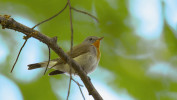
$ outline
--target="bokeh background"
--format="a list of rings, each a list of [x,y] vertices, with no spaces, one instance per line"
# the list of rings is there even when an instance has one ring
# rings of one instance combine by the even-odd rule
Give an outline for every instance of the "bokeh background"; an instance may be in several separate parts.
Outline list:
[[[177,100],[177,33],[177,0],[71,0],[71,5],[78,9],[86,11],[94,15],[99,19],[99,23],[88,16],[77,12],[72,12],[73,16],[74,36],[74,45],[78,44],[84,40],[88,36],[94,35],[95,36],[105,36],[101,44],[101,48],[102,56],[98,68],[93,73],[89,75],[94,85],[101,95],[103,96],[104,100]],[[33,63],[48,60],[48,51],[47,46],[31,37],[21,53],[20,57],[13,73],[9,73],[20,48],[24,41],[21,33],[6,29],[4,30],[0,29],[0,100],[66,100],[69,81],[69,77],[65,75],[61,75],[53,76],[43,75],[44,69],[27,70],[27,65]],[[62,9],[68,0],[0,0],[0,15],[9,14],[16,20],[30,27],[34,26],[35,24],[52,16]],[[70,35],[69,12],[68,7],[65,11],[54,19],[39,26],[36,29],[50,37],[58,36],[58,43],[66,52],[70,47]],[[70,100],[82,100],[82,97],[76,84],[72,82],[72,86]],[[82,89],[87,100],[94,100],[90,95],[89,97],[87,90],[83,87]],[[56,58],[57,56],[53,51],[51,54],[51,58]],[[82,84],[78,76],[74,78]]]

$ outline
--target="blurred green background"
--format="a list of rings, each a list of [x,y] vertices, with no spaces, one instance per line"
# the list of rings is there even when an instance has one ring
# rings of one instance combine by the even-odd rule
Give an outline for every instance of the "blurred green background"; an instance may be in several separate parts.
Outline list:
[[[177,42],[176,38],[177,34],[177,0],[71,0],[71,5],[76,8],[91,13],[99,19],[99,24],[89,16],[76,12],[72,11],[73,16],[74,36],[74,45],[78,44],[84,40],[88,36],[94,35],[95,36],[105,36],[101,44],[101,52],[102,54],[99,66],[94,72],[89,75],[91,78],[94,85],[101,95],[103,96],[104,100],[177,100],[177,53]],[[4,30],[0,29],[0,100],[66,100],[69,81],[69,77],[65,75],[49,76],[47,75],[43,76],[44,69],[27,70],[27,65],[33,63],[48,60],[48,51],[47,46],[37,40],[31,38],[26,45],[21,53],[19,60],[12,74],[10,70],[14,62],[20,48],[24,41],[21,33],[6,29]],[[60,11],[66,4],[67,0],[0,0],[0,16],[5,14],[10,15],[16,20],[30,27],[34,26],[35,24],[48,18]],[[36,29],[50,37],[58,36],[58,43],[65,51],[69,50],[70,44],[70,34],[69,9],[67,8],[63,13],[50,21],[43,24],[36,28]],[[70,100],[81,100],[83,99],[76,84],[72,82],[72,86]],[[93,100],[85,88],[82,88],[86,98],[86,100]],[[53,59],[58,56],[52,51],[51,57]],[[78,77],[74,78],[83,84]]]

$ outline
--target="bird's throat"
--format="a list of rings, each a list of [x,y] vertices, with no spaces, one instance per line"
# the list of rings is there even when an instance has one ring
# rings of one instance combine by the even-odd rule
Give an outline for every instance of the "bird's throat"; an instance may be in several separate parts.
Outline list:
[[[100,44],[100,40],[97,40],[92,44],[96,47],[97,51],[97,57],[99,60],[100,56],[100,49],[99,51]]]

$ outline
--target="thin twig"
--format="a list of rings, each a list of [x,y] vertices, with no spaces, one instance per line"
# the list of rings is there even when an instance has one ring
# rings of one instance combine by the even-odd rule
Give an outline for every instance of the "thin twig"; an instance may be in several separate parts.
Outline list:
[[[67,99],[66,100],[70,99],[69,98],[71,86],[71,78],[72,80],[71,68],[70,69],[70,75],[69,86],[67,95]]]
[[[80,86],[82,87],[84,86],[78,83],[80,82],[78,82],[72,78],[73,81]]]
[[[51,51],[50,53],[50,47],[48,45],[49,55],[48,62],[46,68],[44,72],[44,76],[48,68],[50,61],[50,55]]]
[[[13,66],[11,70],[11,74],[18,60],[19,56],[20,55],[22,50],[26,43],[27,43],[28,39],[25,39],[25,41],[20,49],[20,50],[15,61]]]
[[[84,100],[85,100],[85,97],[79,84],[77,84],[80,90],[82,96]]]
[[[80,82],[78,82],[72,78],[72,79],[78,86],[80,90],[82,96],[84,100],[85,100],[85,97],[82,91],[81,87],[82,87],[84,86],[78,83]]]
[[[73,10],[87,15],[94,19],[98,22],[100,21],[96,18],[96,17],[91,14],[88,13],[84,11],[79,10],[73,7],[70,8],[73,9]]]
[[[80,86],[78,85],[79,88],[83,98],[85,100],[85,97]]]
[[[70,21],[71,37],[71,42],[70,53],[72,56],[73,44],[73,29],[72,18],[71,7],[70,0],[68,0],[69,9]],[[71,84],[72,77],[71,70],[72,72],[71,67],[70,65],[70,76],[69,85],[67,97],[67,100],[69,99],[70,92]]]
[[[67,2],[64,8],[56,14],[53,16],[37,24],[33,27],[31,28],[33,29],[41,24],[50,20],[57,16],[65,10],[68,5],[68,2]]]
[[[13,66],[11,70],[11,74],[17,62],[22,50],[30,37],[32,36],[33,32],[31,33],[28,35],[23,37],[24,40],[25,38],[25,41],[20,49],[16,59]]]
[[[73,27],[72,20],[71,7],[70,3],[69,2],[70,12],[70,23],[71,35],[71,50],[70,51],[72,56],[73,43]],[[70,0],[68,0],[68,1],[69,1]]]

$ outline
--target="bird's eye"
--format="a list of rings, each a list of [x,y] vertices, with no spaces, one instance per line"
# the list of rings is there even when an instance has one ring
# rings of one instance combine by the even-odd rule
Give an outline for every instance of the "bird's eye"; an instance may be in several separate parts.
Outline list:
[[[91,41],[92,41],[92,38],[88,39]]]

